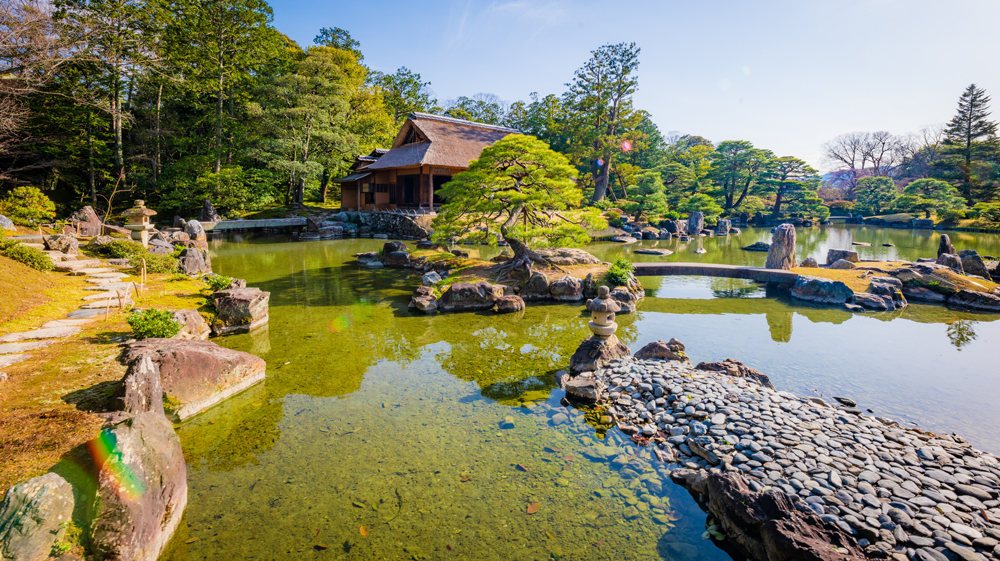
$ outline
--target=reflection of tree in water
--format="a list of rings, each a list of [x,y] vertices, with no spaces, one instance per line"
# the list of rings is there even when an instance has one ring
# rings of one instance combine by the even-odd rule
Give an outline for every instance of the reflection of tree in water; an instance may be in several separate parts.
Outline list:
[[[961,351],[966,346],[972,343],[978,337],[973,328],[979,322],[967,320],[960,320],[948,325],[946,333],[951,343],[957,350]]]
[[[717,298],[733,298],[764,297],[765,293],[761,286],[749,280],[718,277],[710,279],[710,286],[714,296]]]
[[[766,320],[768,324],[770,333],[773,341],[781,343],[785,343],[790,342],[792,332],[793,312],[790,310],[786,311],[769,311],[765,313]]]

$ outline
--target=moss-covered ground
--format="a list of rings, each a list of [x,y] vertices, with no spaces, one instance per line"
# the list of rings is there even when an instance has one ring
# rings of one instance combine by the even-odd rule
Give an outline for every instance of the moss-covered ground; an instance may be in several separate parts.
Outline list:
[[[870,280],[871,276],[885,276],[885,273],[910,264],[902,261],[875,262],[866,261],[857,263],[858,268],[839,270],[824,268],[800,267],[793,268],[792,272],[800,274],[843,282],[855,292],[867,292],[871,284]],[[957,274],[949,274],[946,270],[940,274],[947,275],[948,280],[954,284],[960,289],[966,289],[981,292],[991,292],[1000,287],[1000,284],[978,279],[973,279]]]

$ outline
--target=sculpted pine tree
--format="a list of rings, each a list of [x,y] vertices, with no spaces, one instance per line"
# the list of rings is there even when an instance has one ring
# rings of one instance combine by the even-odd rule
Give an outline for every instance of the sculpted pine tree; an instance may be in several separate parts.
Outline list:
[[[447,243],[459,240],[497,245],[497,233],[514,251],[514,257],[499,267],[502,275],[521,269],[530,274],[533,263],[554,264],[528,247],[559,247],[580,245],[589,241],[586,228],[606,228],[596,209],[573,211],[582,201],[584,195],[573,179],[574,171],[564,156],[551,150],[546,143],[532,136],[510,135],[485,148],[478,159],[472,162],[467,170],[458,174],[439,191],[445,202],[433,223],[436,241]]]

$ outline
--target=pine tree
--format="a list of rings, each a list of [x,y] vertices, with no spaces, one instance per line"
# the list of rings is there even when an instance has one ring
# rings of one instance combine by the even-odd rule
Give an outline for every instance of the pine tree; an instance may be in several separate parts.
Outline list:
[[[983,89],[971,84],[960,97],[957,114],[947,125],[945,129],[946,138],[945,144],[951,154],[961,157],[960,170],[963,177],[962,193],[965,198],[971,201],[973,188],[976,181],[973,170],[973,160],[984,152],[988,142],[994,139],[997,131],[997,123],[988,119],[990,112],[988,108],[990,98]]]

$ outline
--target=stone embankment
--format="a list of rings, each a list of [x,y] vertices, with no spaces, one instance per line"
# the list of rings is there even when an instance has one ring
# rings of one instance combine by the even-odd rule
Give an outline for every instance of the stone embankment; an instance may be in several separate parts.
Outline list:
[[[996,456],[979,451],[962,438],[905,428],[890,419],[869,416],[844,397],[834,404],[815,397],[804,398],[773,389],[766,376],[733,360],[692,367],[679,341],[653,343],[635,355],[646,359],[623,358],[572,378],[566,374],[559,381],[571,396],[594,400],[606,408],[606,419],[639,444],[652,446],[659,460],[676,465],[670,476],[702,499],[731,543],[754,560],[882,558],[923,561],[981,561],[1000,556],[1000,463]]]
[[[306,223],[306,231],[299,235],[299,241],[310,241],[322,239],[333,239],[345,237],[367,237],[394,238],[414,240],[427,238],[432,234],[431,221],[437,215],[430,213],[398,210],[394,211],[377,211],[363,213],[351,212],[340,212],[310,217]]]

